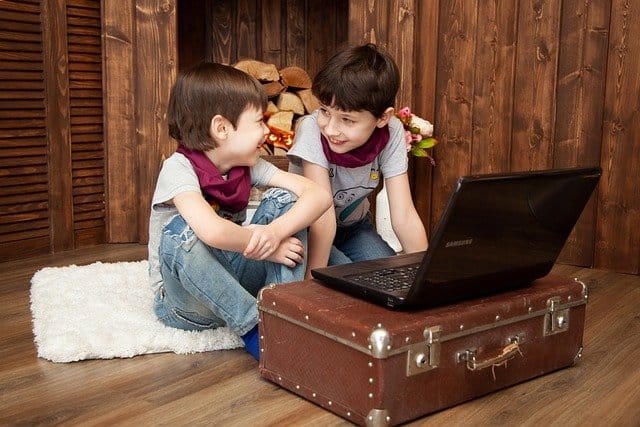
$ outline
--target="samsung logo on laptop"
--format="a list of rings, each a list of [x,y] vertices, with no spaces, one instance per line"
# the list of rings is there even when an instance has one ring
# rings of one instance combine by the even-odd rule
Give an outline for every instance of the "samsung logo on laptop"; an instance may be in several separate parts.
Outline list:
[[[473,239],[466,239],[462,240],[448,241],[445,245],[446,248],[453,247],[458,247],[463,246],[470,245],[473,243]]]

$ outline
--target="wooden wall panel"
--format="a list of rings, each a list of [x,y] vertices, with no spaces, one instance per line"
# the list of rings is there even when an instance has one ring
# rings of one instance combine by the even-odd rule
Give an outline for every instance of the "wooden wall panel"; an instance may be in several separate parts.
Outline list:
[[[332,2],[323,2],[309,1],[307,15],[308,16],[306,28],[307,33],[306,48],[306,69],[310,72],[312,76],[321,68],[329,57],[347,44],[348,0],[335,0]],[[332,13],[326,13],[328,9]]]
[[[578,0],[564,0],[562,5],[560,43],[556,95],[556,123],[553,147],[554,167],[589,166],[598,165],[602,143],[603,107],[608,39],[608,31],[610,20],[610,5],[606,2],[592,2],[588,3]],[[597,199],[597,191],[589,203],[569,238],[559,260],[570,264],[588,266],[593,265]]]
[[[282,4],[281,0],[262,0],[260,14],[260,44],[261,60],[265,62],[274,64],[278,67],[282,67],[285,62],[284,57],[283,40],[282,31],[284,18],[282,12]],[[327,6],[323,3],[323,7]]]
[[[413,93],[414,70],[415,56],[421,53],[416,50],[415,41],[416,11],[417,6],[415,0],[394,0],[390,2],[389,19],[389,52],[394,58],[398,66],[400,74],[400,86],[398,95],[396,99],[396,105],[397,109],[407,106],[412,107],[414,98]]]
[[[513,136],[511,150],[511,169],[515,171],[536,170],[551,168],[553,164],[553,132],[555,121],[555,90],[557,66],[560,13],[561,0],[525,0],[520,2],[518,13],[517,59],[515,81],[515,90],[513,118]]]
[[[105,106],[104,113],[106,117],[104,131],[106,144],[107,160],[106,176],[107,182],[107,241],[114,243],[133,242],[138,241],[139,229],[139,211],[142,207],[139,202],[139,191],[137,179],[137,166],[140,161],[136,147],[135,82],[136,71],[135,62],[135,5],[133,0],[123,2],[103,1],[103,36],[105,83],[104,94]]]
[[[374,1],[358,0],[349,2],[349,42],[353,44],[370,43],[379,44],[386,47],[389,41],[388,26],[389,17],[391,12],[390,7],[390,2],[386,0],[382,1]]]
[[[416,114],[434,123],[436,99],[436,75],[438,52],[438,33],[439,11],[438,2],[417,2],[415,38],[421,42],[416,44],[413,49],[415,57],[415,68],[413,78],[413,100],[412,105]],[[430,234],[431,214],[432,176],[433,168],[430,163],[421,159],[413,158],[410,162],[410,176],[412,187],[412,192],[416,209],[427,229],[427,233]],[[433,156],[437,156],[438,152],[434,150]]]
[[[640,1],[612,0],[608,63],[607,67],[604,121],[601,158],[600,163],[603,169],[603,178],[599,188],[595,262],[595,267],[636,274],[640,273],[640,187],[639,182],[640,172]]]
[[[433,180],[432,209],[431,216],[433,221],[439,220],[454,184],[458,177],[469,173],[472,153],[472,115],[474,95],[475,51],[475,38],[477,23],[477,1],[456,1],[444,0],[440,2],[438,41],[436,104],[435,122],[439,141],[437,148],[438,162],[434,170]]]
[[[243,59],[255,59],[274,64],[278,68],[289,66],[299,66],[306,69],[312,76],[331,54],[335,52],[335,47],[347,41],[347,10],[348,0],[334,0],[330,2],[321,2],[306,0],[253,0],[229,1],[198,0],[192,3],[180,3],[178,17],[178,27],[184,39],[180,42],[179,56],[180,69],[195,65],[203,57],[210,61],[232,64]],[[190,28],[191,22],[197,16],[204,17],[206,45],[201,47],[199,30],[194,32],[180,30],[182,28]],[[193,53],[204,48],[205,52]]]
[[[73,200],[72,201],[73,184],[70,172],[72,168],[72,152],[71,143],[68,69],[69,61],[69,56],[66,31],[67,21],[65,4],[61,2],[45,2],[43,10],[43,45],[45,68],[45,84],[47,88],[47,129],[49,161],[48,167],[52,171],[60,171],[49,174],[49,187],[51,248],[52,252],[72,249],[74,245],[74,237],[72,232],[74,219]]]
[[[163,160],[176,150],[175,142],[168,136],[166,114],[171,86],[177,74],[177,29],[176,4],[175,0],[167,0],[160,3],[154,0],[136,0],[136,57],[135,103],[137,136],[136,143],[138,161],[136,171],[138,198],[138,242],[148,242],[148,230],[149,210],[156,181]]]
[[[207,4],[206,0],[177,1],[177,13],[179,18],[182,22],[189,23],[189,25],[178,25],[177,32],[178,52],[182,53],[178,59],[178,67],[182,69],[182,64],[196,64],[206,60],[206,52],[211,52],[211,39],[207,36],[206,29],[211,26],[211,18],[205,13]]]
[[[510,155],[512,120],[518,13],[518,1],[493,0],[484,2],[478,7],[475,63],[483,66],[476,66],[474,85],[473,108],[473,140],[470,173],[492,173],[510,170]]]
[[[236,46],[236,55],[237,59],[248,58],[256,58],[258,51],[257,45],[258,41],[256,34],[260,33],[257,28],[260,22],[258,18],[259,14],[259,0],[239,0],[235,2],[236,14],[235,30],[234,35]]]
[[[306,39],[306,0],[285,0],[285,6],[286,20],[283,22],[286,29],[285,34],[285,66],[298,66],[306,69],[307,54],[305,45]]]
[[[205,30],[208,42],[206,46],[207,50],[204,55],[208,61],[227,63],[235,63],[237,59],[233,36],[235,29],[235,22],[234,18],[235,14],[234,2],[230,0],[215,1],[217,2],[206,1],[204,13],[207,18],[207,24]],[[180,57],[180,68],[186,68],[193,64],[182,61],[183,57]],[[188,21],[184,21],[178,16],[179,21],[178,26],[188,28]]]

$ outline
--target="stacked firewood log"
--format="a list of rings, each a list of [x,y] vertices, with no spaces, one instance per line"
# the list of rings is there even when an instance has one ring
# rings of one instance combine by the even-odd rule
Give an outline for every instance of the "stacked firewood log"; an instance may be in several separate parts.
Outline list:
[[[265,115],[270,132],[262,149],[265,155],[281,155],[286,153],[293,143],[295,121],[300,117],[313,111],[318,108],[319,103],[311,91],[312,82],[310,77],[304,69],[294,66],[285,67],[279,70],[274,64],[270,64],[255,60],[241,60],[234,65],[234,67],[246,72],[261,82],[269,100]]]

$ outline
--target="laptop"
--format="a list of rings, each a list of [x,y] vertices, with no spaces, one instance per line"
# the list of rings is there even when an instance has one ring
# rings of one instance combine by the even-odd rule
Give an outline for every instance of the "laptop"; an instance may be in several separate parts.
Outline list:
[[[323,284],[377,304],[398,309],[419,309],[438,306],[527,286],[535,280],[549,273],[601,176],[600,167],[592,167],[498,174],[465,176],[458,179],[426,251],[348,264],[312,269],[312,276]]]

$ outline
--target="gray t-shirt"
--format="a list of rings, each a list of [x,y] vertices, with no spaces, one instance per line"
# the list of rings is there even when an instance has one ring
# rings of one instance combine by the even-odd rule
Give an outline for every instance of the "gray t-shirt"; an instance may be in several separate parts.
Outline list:
[[[158,178],[152,202],[149,226],[149,238],[148,247],[150,283],[154,291],[159,287],[162,281],[160,270],[158,251],[163,228],[178,212],[175,206],[170,201],[177,195],[188,191],[201,192],[197,176],[189,160],[183,154],[175,153],[164,161]],[[250,169],[252,185],[267,185],[277,169],[274,165],[260,158],[258,163]],[[246,210],[235,214],[224,212],[218,212],[219,215],[241,224],[246,216]]]
[[[309,115],[301,118],[296,129],[294,144],[287,154],[290,161],[289,171],[302,175],[302,160],[316,164],[328,170],[338,225],[342,226],[352,224],[366,217],[370,207],[367,197],[377,186],[381,177],[390,178],[405,173],[408,168],[408,161],[403,124],[394,116],[389,122],[390,139],[385,147],[371,163],[360,167],[350,168],[330,164],[324,153],[321,145],[320,130],[317,123],[317,111]]]

